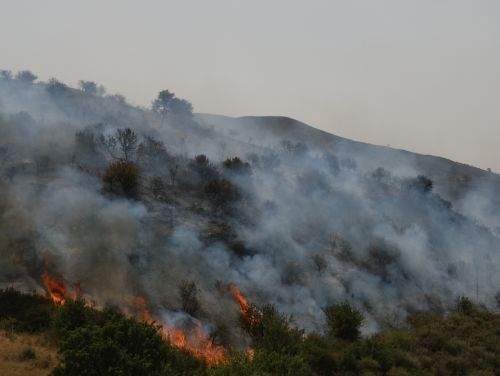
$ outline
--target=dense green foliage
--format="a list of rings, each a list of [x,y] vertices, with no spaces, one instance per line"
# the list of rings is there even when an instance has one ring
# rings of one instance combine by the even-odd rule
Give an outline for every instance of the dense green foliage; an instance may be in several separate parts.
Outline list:
[[[201,366],[196,360],[174,348],[163,339],[154,325],[140,322],[112,310],[107,310],[100,312],[88,308],[80,301],[69,302],[60,309],[55,319],[55,324],[61,336],[60,342],[61,364],[56,368],[54,375],[144,375],[187,374],[196,370]]]
[[[359,338],[360,334],[360,327],[363,321],[363,318],[359,311],[354,309],[346,302],[328,307],[325,311],[329,332],[332,336],[346,340],[355,340]]]
[[[251,307],[248,315],[240,320],[251,341],[252,354],[242,351],[231,352],[226,363],[208,368],[200,361],[166,342],[155,325],[141,322],[110,309],[99,311],[80,300],[67,302],[62,307],[56,307],[44,297],[20,293],[12,289],[0,290],[0,320],[6,330],[5,323],[15,322],[14,331],[50,331],[58,341],[61,362],[53,375],[207,375],[211,376],[248,375],[463,375],[494,375],[500,367],[500,314],[490,312],[475,305],[465,297],[457,302],[456,310],[445,315],[429,312],[417,313],[409,317],[406,325],[400,328],[382,331],[370,337],[362,338],[357,336],[362,316],[346,302],[326,308],[329,332],[325,335],[305,333],[293,327],[290,318],[279,313],[273,306]]]

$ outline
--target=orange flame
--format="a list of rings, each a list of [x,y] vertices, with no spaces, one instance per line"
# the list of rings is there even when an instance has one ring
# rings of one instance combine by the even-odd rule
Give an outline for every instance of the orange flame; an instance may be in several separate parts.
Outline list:
[[[58,305],[64,305],[67,300],[70,299],[75,300],[81,296],[81,287],[80,283],[75,283],[73,292],[68,291],[66,284],[63,278],[59,278],[51,275],[46,271],[42,274],[42,281],[47,291],[48,295],[53,302]]]
[[[188,334],[178,328],[165,324],[162,327],[162,335],[173,345],[184,351],[191,353],[195,357],[204,361],[209,365],[215,365],[223,363],[227,361],[227,355],[224,347],[213,343],[209,336],[203,328],[201,322],[196,322],[196,325]],[[153,317],[148,308],[146,299],[141,296],[133,297],[132,304],[137,317],[142,321],[151,323],[156,321]]]
[[[257,325],[260,321],[256,311],[248,302],[248,301],[237,286],[231,283],[229,284],[229,288],[234,300],[239,304],[241,314],[248,324],[253,325]]]
[[[45,271],[42,276],[42,280],[49,295],[51,299],[55,304],[60,305],[65,304],[67,296],[67,290],[64,281],[50,275]]]
[[[220,345],[214,344],[205,331],[199,321],[189,335],[187,335],[180,329],[167,326],[163,328],[163,333],[170,343],[182,350],[186,351],[198,358],[203,360],[210,366],[227,362],[227,356],[225,348]]]

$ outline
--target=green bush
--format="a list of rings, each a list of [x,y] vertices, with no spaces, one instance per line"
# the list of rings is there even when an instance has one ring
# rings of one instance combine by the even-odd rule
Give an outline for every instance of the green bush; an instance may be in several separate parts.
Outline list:
[[[6,328],[48,330],[59,344],[60,363],[53,375],[167,375],[230,376],[307,375],[316,376],[339,375],[493,375],[500,366],[500,355],[499,339],[500,315],[473,305],[470,301],[461,299],[456,310],[446,315],[426,312],[416,313],[408,317],[408,325],[397,329],[385,330],[366,338],[359,337],[359,329],[362,319],[360,313],[344,302],[327,308],[328,336],[317,333],[307,335],[292,326],[291,318],[282,314],[273,306],[249,307],[242,319],[243,328],[251,340],[252,356],[244,351],[229,352],[227,362],[208,367],[199,360],[173,346],[162,337],[159,327],[130,318],[112,309],[98,310],[88,306],[82,300],[68,301],[62,306],[56,308],[49,299],[40,296],[23,294],[12,289],[0,290],[0,322]],[[226,327],[218,325],[221,329],[213,334],[214,342],[228,344]],[[32,348],[21,351],[18,358],[25,360],[33,359],[36,355]],[[185,293],[190,300],[193,296],[194,286],[188,282]],[[41,326],[39,317],[46,317]]]
[[[117,312],[107,311],[89,318],[78,302],[70,308],[62,308],[66,312],[60,320],[63,324],[65,331],[60,341],[60,350],[61,362],[54,372],[54,376],[101,375],[192,375],[203,369],[201,363],[193,358],[168,344],[159,333],[159,328],[151,324],[139,322],[132,318],[128,318]]]
[[[280,314],[274,306],[270,305],[266,305],[258,313],[254,313],[255,309],[251,309],[252,319],[249,321],[246,317],[242,317],[242,323],[243,327],[251,337],[254,348],[262,350],[290,354],[297,354],[300,349],[300,345],[303,339],[304,332],[291,326],[291,318]]]
[[[138,193],[139,177],[139,171],[135,164],[127,161],[120,160],[110,164],[106,170],[102,179],[104,191],[114,194],[132,198],[136,197]]]

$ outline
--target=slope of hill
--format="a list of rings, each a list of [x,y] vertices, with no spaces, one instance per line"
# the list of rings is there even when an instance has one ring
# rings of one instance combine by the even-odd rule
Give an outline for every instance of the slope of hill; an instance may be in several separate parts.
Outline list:
[[[42,335],[22,333],[13,333],[5,332],[0,334],[0,374],[6,376],[40,376],[49,375],[58,362],[57,348],[53,345],[49,345]]]
[[[282,313],[293,316],[294,325],[309,332],[325,332],[327,306],[347,301],[361,311],[366,319],[362,331],[369,334],[383,328],[389,315],[396,323],[422,309],[442,313],[452,309],[460,296],[467,296],[493,310],[500,302],[498,175],[439,158],[355,142],[325,133],[289,118],[230,118],[211,115],[193,115],[189,103],[164,93],[158,97],[153,110],[129,106],[123,97],[69,87],[57,80],[36,83],[4,77],[0,82],[0,285],[47,292],[58,302],[81,296],[101,307],[112,306],[137,317],[152,317],[175,333],[185,333],[191,348],[208,347],[214,335],[225,345],[243,349],[250,339],[238,326],[242,293],[258,306],[272,304]]]
[[[435,182],[435,187],[445,199],[457,202],[462,198],[472,189],[480,189],[485,186],[492,185],[496,191],[500,189],[500,175],[468,165],[440,157],[420,154],[398,149],[355,141],[331,134],[291,118],[275,116],[249,116],[234,118],[224,116],[208,114],[196,114],[196,118],[200,123],[211,126],[219,132],[234,139],[252,144],[275,146],[282,140],[288,140],[296,143],[303,142],[315,150],[320,150],[324,152],[333,152],[345,158],[351,158],[361,161],[360,165],[369,171],[381,167],[404,174],[410,175],[418,173],[428,176]],[[500,204],[497,200],[496,205]]]

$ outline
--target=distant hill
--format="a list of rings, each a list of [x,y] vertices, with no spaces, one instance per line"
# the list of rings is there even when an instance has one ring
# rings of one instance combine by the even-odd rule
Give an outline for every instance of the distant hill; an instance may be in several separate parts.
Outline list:
[[[367,170],[383,167],[389,170],[411,175],[416,171],[429,177],[435,182],[437,191],[450,201],[457,202],[464,194],[472,189],[481,189],[487,185],[494,185],[500,193],[500,175],[486,170],[437,156],[427,155],[352,140],[332,134],[291,118],[280,116],[255,116],[233,117],[201,113],[196,115],[196,120],[205,125],[211,125],[219,132],[227,136],[244,142],[273,145],[278,140],[289,140],[295,142],[303,142],[315,149],[327,152],[334,152],[339,155],[362,161]],[[500,194],[498,200],[495,204],[500,206]]]

